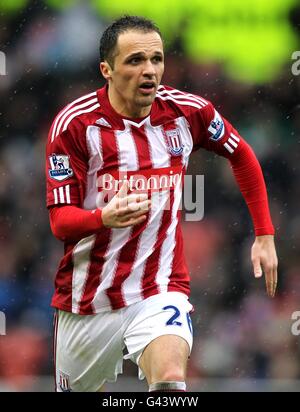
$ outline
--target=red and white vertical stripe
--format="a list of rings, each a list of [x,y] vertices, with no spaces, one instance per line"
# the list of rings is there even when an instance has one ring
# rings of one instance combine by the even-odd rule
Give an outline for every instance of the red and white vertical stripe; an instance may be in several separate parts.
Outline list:
[[[178,214],[181,198],[181,185],[177,185],[175,191],[166,190],[152,194],[152,206],[146,222],[136,226],[123,229],[104,229],[99,234],[90,236],[78,242],[73,251],[73,281],[72,310],[76,313],[95,313],[110,309],[116,309],[141,300],[148,296],[167,290],[175,259]],[[161,126],[153,127],[150,123],[150,117],[138,125],[124,121],[126,125],[124,130],[113,131],[96,128],[90,129],[87,135],[89,152],[91,157],[95,156],[99,161],[90,159],[88,177],[89,181],[86,202],[89,197],[91,202],[96,193],[88,194],[96,180],[98,169],[105,170],[135,171],[152,168],[160,168],[180,165],[184,167],[192,149],[192,139],[186,122],[182,119],[177,119],[171,127],[179,130],[181,140],[184,146],[184,151],[178,156],[172,156],[165,138],[165,131]]]
[[[103,151],[101,143],[101,129],[96,126],[88,126],[86,134],[86,144],[89,155],[89,167],[87,172],[87,176],[86,193],[83,205],[85,209],[94,209],[97,207],[102,207],[104,206],[101,201],[102,200],[102,192],[98,192],[97,176],[97,172],[103,167]]]
[[[143,222],[145,223],[129,228],[127,241],[122,244],[118,253],[118,259],[112,281],[110,286],[105,292],[110,301],[111,307],[115,309],[126,305],[128,292],[123,287],[128,278],[131,274],[132,268],[137,256],[139,247],[141,243],[141,235],[147,226],[147,222]],[[141,135],[145,136],[140,128],[135,128],[126,122],[126,127],[124,131],[120,131],[116,132],[117,145],[118,149],[119,171],[133,171],[149,167],[150,163],[149,147],[145,139],[141,139]],[[121,235],[117,229],[115,235],[116,242]],[[139,294],[138,283],[136,289]],[[106,276],[111,276],[108,272]]]
[[[164,213],[169,213],[168,208],[169,204],[169,191],[153,192],[151,197],[152,203],[147,223],[147,227],[143,230],[139,237],[134,261],[132,265],[130,274],[122,284],[122,293],[124,302],[128,305],[144,298],[144,279],[148,260],[152,258],[152,255],[155,249],[156,242],[161,226],[162,220]],[[170,158],[164,137],[161,128],[154,128],[146,121],[142,129],[144,135],[144,139],[138,139],[139,135],[136,135],[136,140],[142,142],[146,147],[140,147],[139,153],[141,166],[156,168],[168,167],[171,165]],[[155,285],[155,277],[152,273],[153,285]]]
[[[72,288],[72,313],[80,313],[80,304],[88,278],[89,270],[91,262],[90,261],[91,253],[95,243],[96,238],[96,234],[90,236],[80,240],[76,245],[73,250],[73,265]]]

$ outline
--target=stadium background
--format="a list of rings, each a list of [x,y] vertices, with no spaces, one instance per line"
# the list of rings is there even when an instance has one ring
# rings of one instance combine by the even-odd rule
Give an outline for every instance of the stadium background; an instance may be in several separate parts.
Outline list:
[[[220,112],[230,120],[253,147],[262,165],[268,189],[272,214],[277,233],[276,237],[279,259],[279,288],[275,299],[267,299],[263,282],[254,279],[250,261],[250,250],[254,237],[248,211],[234,181],[227,161],[203,151],[192,156],[189,172],[205,175],[205,216],[201,222],[183,222],[187,255],[192,281],[192,301],[196,310],[193,318],[195,341],[189,365],[188,383],[191,390],[300,390],[300,337],[292,334],[292,312],[300,310],[300,220],[299,216],[300,140],[300,77],[292,74],[292,53],[300,48],[300,8],[297,1],[224,1],[180,0],[142,2],[135,0],[125,7],[125,1],[57,1],[2,0],[0,4],[0,50],[6,54],[6,75],[0,76],[0,197],[1,207],[0,230],[0,310],[6,314],[6,336],[0,336],[0,391],[53,391],[51,344],[52,334],[52,310],[49,306],[53,287],[53,279],[62,251],[62,244],[51,235],[45,205],[44,154],[47,131],[56,112],[69,101],[102,85],[103,81],[98,72],[98,43],[102,31],[113,18],[126,12],[148,16],[157,21],[167,39],[166,70],[163,83],[199,94],[212,101]],[[144,391],[145,385],[137,382],[135,366],[125,362],[125,372],[116,384],[107,386],[108,390]]]

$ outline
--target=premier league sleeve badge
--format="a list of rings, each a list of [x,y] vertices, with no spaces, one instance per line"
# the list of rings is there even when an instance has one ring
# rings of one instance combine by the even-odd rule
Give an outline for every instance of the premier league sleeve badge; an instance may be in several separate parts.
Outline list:
[[[223,136],[225,131],[224,123],[219,113],[215,110],[214,117],[214,118],[210,123],[208,130],[210,133],[211,134],[210,137],[211,140],[216,141],[220,140]]]
[[[53,153],[49,158],[51,169],[49,170],[49,174],[51,178],[58,181],[62,181],[72,176],[73,176],[73,171],[69,166],[69,156],[67,155],[62,155],[58,154],[58,155]]]

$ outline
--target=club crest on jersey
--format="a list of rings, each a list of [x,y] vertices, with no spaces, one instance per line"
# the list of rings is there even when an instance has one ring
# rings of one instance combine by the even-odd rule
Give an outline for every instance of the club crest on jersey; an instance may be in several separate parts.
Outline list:
[[[183,152],[183,148],[184,146],[182,142],[180,134],[179,129],[175,128],[177,129],[169,130],[165,131],[168,146],[170,153],[174,156],[179,156]]]
[[[70,382],[69,381],[70,379],[69,375],[60,371],[59,372],[59,385],[60,389],[64,392],[70,392],[72,391],[70,386]]]
[[[224,134],[224,123],[219,113],[215,110],[215,114],[214,118],[211,122],[209,128],[208,126],[208,130],[211,134],[210,139],[216,141],[222,138]]]
[[[51,168],[49,172],[50,177],[58,181],[61,181],[66,179],[72,176],[73,175],[73,171],[69,166],[69,156],[65,155],[56,155],[54,152],[49,158]]]

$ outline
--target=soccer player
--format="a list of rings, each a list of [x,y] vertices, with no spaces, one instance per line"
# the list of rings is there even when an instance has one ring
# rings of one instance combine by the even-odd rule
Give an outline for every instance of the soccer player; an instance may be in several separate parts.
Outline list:
[[[268,295],[274,296],[277,282],[277,260],[274,242],[274,230],[270,216],[266,190],[261,168],[252,150],[230,123],[217,112],[211,102],[199,96],[160,85],[164,69],[164,51],[161,33],[154,23],[141,17],[126,16],[117,20],[104,31],[100,44],[100,70],[107,82],[106,86],[73,101],[58,114],[51,127],[47,147],[47,202],[53,234],[64,242],[65,252],[58,269],[52,305],[56,308],[55,323],[55,367],[57,391],[99,391],[105,381],[114,381],[122,370],[123,356],[138,364],[140,378],[146,377],[150,391],[185,391],[187,361],[192,347],[191,305],[189,301],[189,277],[184,257],[180,220],[181,183],[192,151],[202,148],[212,151],[228,159],[239,187],[250,210],[256,236],[252,249],[252,259],[255,277],[261,277],[264,271]]]

